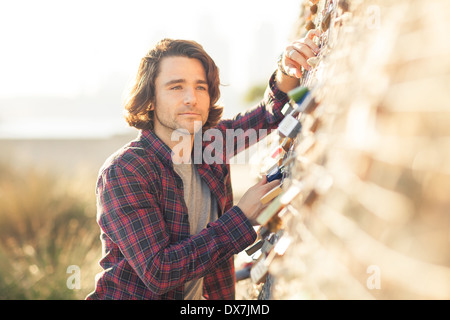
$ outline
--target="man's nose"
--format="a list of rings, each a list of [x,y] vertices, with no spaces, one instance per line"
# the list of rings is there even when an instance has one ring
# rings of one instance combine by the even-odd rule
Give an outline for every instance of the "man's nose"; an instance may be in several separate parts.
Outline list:
[[[195,88],[187,88],[185,91],[184,103],[187,105],[196,105],[197,101],[197,97],[196,93]]]

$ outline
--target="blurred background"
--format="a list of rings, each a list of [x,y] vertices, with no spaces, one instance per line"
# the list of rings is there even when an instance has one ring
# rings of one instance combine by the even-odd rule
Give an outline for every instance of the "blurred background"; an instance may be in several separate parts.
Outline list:
[[[247,109],[259,99],[270,75],[275,70],[277,57],[292,37],[293,26],[299,15],[299,0],[209,1],[205,0],[181,1],[106,1],[102,0],[54,1],[17,0],[0,2],[0,39],[2,46],[0,59],[0,299],[82,299],[94,289],[94,275],[100,271],[98,264],[101,252],[98,227],[95,221],[95,181],[99,167],[109,155],[137,135],[137,131],[128,127],[122,117],[122,102],[126,88],[134,77],[141,58],[155,42],[165,37],[191,39],[201,43],[219,66],[223,86],[221,100],[227,117]],[[235,188],[236,198],[253,183],[246,165],[234,165],[233,178],[243,179]]]

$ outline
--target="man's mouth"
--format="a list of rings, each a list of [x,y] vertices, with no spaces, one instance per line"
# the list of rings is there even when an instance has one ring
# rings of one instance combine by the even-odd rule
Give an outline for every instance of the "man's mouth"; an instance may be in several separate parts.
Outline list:
[[[194,116],[198,116],[201,114],[190,112],[184,112],[186,113],[182,113],[179,115]]]

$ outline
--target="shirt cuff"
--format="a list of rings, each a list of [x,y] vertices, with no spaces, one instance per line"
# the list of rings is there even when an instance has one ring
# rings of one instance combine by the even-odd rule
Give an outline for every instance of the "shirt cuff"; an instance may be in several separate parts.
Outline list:
[[[276,83],[276,76],[277,70],[270,76],[269,84],[265,92],[264,96],[266,103],[266,107],[273,115],[275,119],[283,119],[284,117],[281,111],[286,103],[289,102],[289,98],[287,94],[279,89]]]
[[[218,219],[222,221],[223,236],[227,237],[227,241],[232,244],[234,248],[238,253],[244,250],[256,240],[257,235],[253,227],[248,219],[242,211],[238,206],[234,206]]]
[[[276,82],[276,77],[277,71],[274,71],[270,78],[269,83],[269,90],[271,97],[272,95],[273,100],[277,100],[282,101],[285,103],[289,101],[289,99],[287,93],[284,92],[279,89]]]

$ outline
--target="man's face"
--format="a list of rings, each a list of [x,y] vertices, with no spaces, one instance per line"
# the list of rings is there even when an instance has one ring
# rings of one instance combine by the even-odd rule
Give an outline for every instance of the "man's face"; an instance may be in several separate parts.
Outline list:
[[[168,144],[174,130],[183,129],[187,130],[191,135],[195,133],[194,124],[196,122],[196,130],[200,129],[199,124],[203,125],[206,123],[209,113],[210,98],[206,78],[205,71],[201,62],[196,59],[176,56],[163,58],[160,64],[160,72],[155,81],[155,97],[156,102],[152,108],[154,111],[154,130],[155,134]]]

